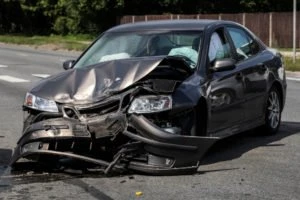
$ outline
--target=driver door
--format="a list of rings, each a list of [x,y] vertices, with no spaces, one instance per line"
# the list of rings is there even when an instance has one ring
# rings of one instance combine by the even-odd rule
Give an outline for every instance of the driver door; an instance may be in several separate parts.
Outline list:
[[[222,137],[230,135],[237,129],[239,129],[239,124],[242,122],[245,115],[244,112],[244,105],[245,101],[244,96],[244,81],[242,72],[239,68],[235,67],[234,69],[230,70],[223,71],[209,72],[210,86],[210,90],[208,96],[210,104],[210,119],[208,125],[208,130],[209,134],[216,136]],[[211,34],[209,47],[208,56],[209,61],[208,68],[211,68],[217,60],[221,60],[227,58],[234,58],[233,56],[232,49],[225,33],[224,28],[219,28]]]

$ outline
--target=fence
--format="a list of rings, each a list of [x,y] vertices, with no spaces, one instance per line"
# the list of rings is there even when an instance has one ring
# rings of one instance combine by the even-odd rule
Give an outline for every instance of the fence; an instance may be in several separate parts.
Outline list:
[[[177,15],[173,14],[165,15],[155,15],[133,16],[123,16],[120,20],[120,24],[129,23],[134,23],[140,21],[160,20],[167,19],[175,20],[180,19],[208,19],[229,20],[237,22],[244,25],[253,32],[266,44],[271,47],[291,48],[293,44],[293,12],[275,12],[273,13],[249,13],[227,14],[206,14],[184,15]],[[296,44],[297,48],[300,48],[300,12],[297,12],[296,37]]]

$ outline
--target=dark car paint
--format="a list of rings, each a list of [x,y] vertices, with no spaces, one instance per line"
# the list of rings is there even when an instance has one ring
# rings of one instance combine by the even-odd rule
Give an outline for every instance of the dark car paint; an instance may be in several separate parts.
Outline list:
[[[264,116],[262,115],[265,109],[268,92],[275,82],[279,83],[282,94],[282,105],[284,105],[285,99],[285,91],[286,89],[285,74],[281,80],[278,74],[278,68],[283,68],[282,63],[278,64],[278,58],[280,61],[280,56],[278,52],[269,51],[263,43],[252,33],[247,29],[238,24],[226,23],[227,22],[213,26],[210,26],[205,33],[206,38],[210,38],[210,36],[216,29],[223,28],[227,34],[226,27],[235,27],[247,30],[249,35],[257,41],[260,47],[260,54],[249,58],[243,61],[236,62],[235,69],[223,72],[211,72],[209,69],[209,65],[206,57],[202,61],[198,67],[206,69],[208,87],[211,93],[208,98],[209,117],[208,120],[208,134],[222,137],[234,134],[264,124]],[[215,98],[221,95],[225,95],[231,98],[228,103],[224,102],[215,105]],[[233,54],[233,58],[238,59],[236,52],[234,50],[232,40],[230,40],[231,48],[230,48]],[[203,48],[207,50],[209,45],[209,40],[205,40]],[[253,81],[253,77],[258,78],[258,80]],[[230,117],[228,117],[228,113],[230,113]]]
[[[58,74],[43,80],[29,92],[33,94],[48,99],[52,99],[59,103],[83,104],[94,103],[108,96],[112,92],[120,92],[138,81],[155,69],[164,58],[160,56],[156,57],[145,57],[137,59],[132,59],[116,60],[104,62],[81,69],[72,69]]]
[[[273,85],[279,86],[282,104],[284,106],[286,84],[284,70],[279,75],[279,69],[283,67],[280,56],[277,52],[267,49],[264,44],[251,33],[248,33],[260,44],[260,54],[239,62],[231,40],[230,47],[233,58],[237,60],[231,70],[219,71],[213,71],[208,61],[209,38],[216,29],[223,28],[228,37],[226,27],[236,27],[244,29],[241,25],[231,22],[214,20],[204,21],[192,20],[152,22],[118,26],[107,31],[110,32],[152,30],[203,30],[204,34],[201,43],[200,55],[196,70],[176,87],[172,93],[173,107],[171,111],[167,112],[171,115],[192,109],[198,112],[197,105],[201,102],[205,102],[207,111],[200,110],[201,114],[207,113],[207,136],[195,136],[173,135],[162,130],[142,115],[121,116],[120,120],[117,116],[107,115],[98,121],[99,137],[105,138],[111,134],[101,136],[101,131],[108,127],[107,122],[112,125],[117,122],[127,137],[144,144],[144,149],[149,153],[148,164],[135,161],[129,163],[128,168],[137,171],[156,174],[180,173],[196,169],[200,158],[214,142],[221,138],[264,124],[264,113],[268,92]],[[105,62],[97,66],[92,66],[86,69],[74,69],[64,72],[59,75],[46,79],[31,91],[35,95],[55,100],[60,103],[67,103],[71,105],[90,103],[96,103],[103,98],[106,89],[116,92],[130,88],[158,67],[159,63],[166,59],[162,57],[153,58],[129,59]],[[81,125],[74,120],[68,120],[64,123],[60,120],[53,120],[49,119],[29,126],[25,131],[17,146],[12,163],[16,162],[21,157],[33,154],[46,154],[46,151],[33,150],[26,153],[22,152],[23,145],[40,139],[48,141],[59,138],[54,134],[48,134],[58,130],[64,132],[66,138],[85,138],[89,141],[91,137],[84,134],[86,124]],[[73,98],[77,93],[84,94],[86,86],[92,84],[93,88],[85,101],[77,101]],[[104,88],[104,78],[115,80],[119,76],[125,82]],[[135,78],[126,79],[129,73],[125,71],[119,73],[120,65],[125,65],[135,72]],[[114,165],[116,169],[123,168],[117,164],[118,156],[110,163],[103,164],[106,168],[107,173]],[[132,132],[125,127],[133,127],[140,131],[139,135]],[[65,93],[70,96],[62,100],[56,95]],[[91,161],[91,157],[82,157],[76,159]],[[102,87],[100,94],[94,95],[99,91],[98,84]],[[169,157],[172,157],[170,163],[161,164],[168,161]],[[68,157],[76,157],[75,153]],[[68,156],[62,152],[61,156]],[[74,131],[77,127],[79,131]],[[48,153],[57,154],[50,151]],[[51,88],[47,89],[50,84]]]

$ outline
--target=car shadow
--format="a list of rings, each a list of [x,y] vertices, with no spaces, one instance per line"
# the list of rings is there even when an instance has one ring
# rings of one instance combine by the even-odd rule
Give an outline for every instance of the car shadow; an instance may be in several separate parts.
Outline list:
[[[274,146],[284,146],[285,144],[280,142],[282,139],[295,134],[300,134],[300,122],[292,122],[282,121],[279,129],[277,134],[273,135],[263,135],[260,129],[256,129],[238,134],[219,141],[212,146],[203,158],[200,165],[206,165],[214,163],[223,161],[232,160],[241,157],[245,153],[249,151],[258,147],[263,147],[263,146],[267,147]]]
[[[10,166],[8,166],[11,159],[12,154],[12,150],[10,149],[6,149],[0,148],[0,189],[5,186],[9,185],[5,179],[4,181],[2,177],[10,174],[9,167]],[[1,193],[1,189],[0,191]]]
[[[11,159],[12,153],[12,149],[4,149],[0,148],[0,166],[7,166],[9,163]]]

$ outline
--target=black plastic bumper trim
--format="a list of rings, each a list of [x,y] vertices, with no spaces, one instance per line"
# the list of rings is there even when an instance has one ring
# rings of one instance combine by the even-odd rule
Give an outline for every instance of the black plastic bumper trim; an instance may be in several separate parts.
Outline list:
[[[123,134],[133,139],[144,142],[144,143],[158,147],[168,148],[184,150],[193,151],[195,151],[199,148],[196,146],[181,145],[168,143],[160,142],[150,139],[137,135],[128,131],[124,131]]]
[[[49,150],[37,150],[35,151],[30,151],[23,153],[22,153],[18,156],[14,157],[11,161],[10,165],[12,165],[17,162],[20,158],[25,157],[32,155],[36,155],[41,154],[46,155],[63,156],[80,160],[103,166],[106,167],[107,167],[111,164],[108,162],[103,160],[97,159],[92,158],[84,156],[71,153],[64,152],[60,152]],[[122,169],[124,168],[117,165],[114,165],[114,168],[118,169]]]
[[[151,166],[143,163],[135,162],[130,162],[129,166],[128,167],[129,169],[147,174],[156,175],[182,175],[196,173],[199,166],[198,165],[194,166],[181,167],[175,168],[174,167],[170,168],[166,168],[154,166]]]

